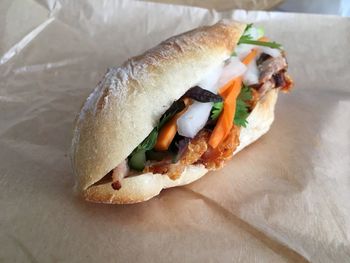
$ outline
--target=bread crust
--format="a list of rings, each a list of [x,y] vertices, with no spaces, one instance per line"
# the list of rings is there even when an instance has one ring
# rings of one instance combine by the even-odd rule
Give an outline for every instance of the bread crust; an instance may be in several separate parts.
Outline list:
[[[148,200],[159,194],[162,189],[178,186],[185,185],[197,180],[206,174],[209,171],[202,164],[198,165],[189,165],[177,180],[172,180],[165,174],[157,174],[147,173],[123,179],[121,190],[114,190],[111,185],[111,182],[91,186],[82,192],[82,196],[88,201],[101,203],[120,204],[127,204],[140,202]],[[274,110],[278,95],[278,89],[273,89],[268,92],[256,105],[254,109],[250,114],[248,118],[248,124],[246,128],[242,128],[240,134],[240,145],[234,153],[235,154],[259,138],[268,131],[274,119]]]
[[[91,185],[99,181],[110,171],[125,159],[149,134],[163,113],[174,101],[178,99],[191,87],[195,85],[209,72],[229,57],[244,30],[246,24],[225,20],[212,26],[202,27],[168,39],[152,49],[139,56],[129,59],[119,68],[110,68],[103,79],[86,100],[77,118],[72,141],[72,163],[76,178],[76,187],[88,200],[102,202],[118,203],[142,201],[151,197],[138,192],[134,197],[119,197],[117,193],[113,196],[101,186],[97,187]],[[124,189],[118,193],[130,193]]]

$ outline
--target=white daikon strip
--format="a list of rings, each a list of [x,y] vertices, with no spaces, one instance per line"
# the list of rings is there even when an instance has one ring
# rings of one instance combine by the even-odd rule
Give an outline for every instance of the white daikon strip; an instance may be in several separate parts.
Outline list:
[[[257,67],[256,60],[253,60],[248,66],[247,70],[243,76],[243,83],[246,85],[250,85],[257,84],[259,81],[259,71]]]
[[[177,125],[178,133],[183,136],[191,138],[195,137],[195,136],[205,125],[209,117],[212,106],[212,102],[204,103],[198,102],[194,102],[187,110],[177,121]]]
[[[234,78],[235,78],[244,74],[247,69],[247,67],[236,57],[232,57],[231,59],[230,57],[230,62],[224,67],[221,75],[216,85],[215,92],[217,92],[219,88],[220,88],[226,84],[228,82]]]

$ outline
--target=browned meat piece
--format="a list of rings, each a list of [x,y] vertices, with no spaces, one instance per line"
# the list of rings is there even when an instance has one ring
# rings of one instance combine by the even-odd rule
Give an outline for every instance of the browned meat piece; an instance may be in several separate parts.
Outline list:
[[[284,87],[286,84],[285,75],[284,77],[284,73],[285,72],[281,71],[277,73],[272,76],[275,83],[275,85],[277,88],[280,87]]]
[[[152,172],[150,173],[161,174],[166,174],[169,170],[171,163],[167,161],[168,162],[161,161],[159,162],[152,163],[150,164],[145,166],[144,170],[142,171],[145,173]]]
[[[119,180],[112,182],[112,188],[115,190],[120,190],[121,188],[121,184]]]
[[[293,81],[289,75],[285,72],[284,72],[283,76],[284,74],[285,85],[281,87],[281,89],[283,92],[287,92],[292,88],[294,83],[293,82]]]
[[[265,53],[262,53],[259,58],[258,58],[256,63],[258,64],[256,65],[260,65],[261,64],[268,59],[272,58],[273,57]]]
[[[271,80],[273,75],[274,75],[282,70],[287,68],[287,64],[286,59],[282,56],[278,56],[280,57],[272,58],[272,57],[266,60],[259,65],[258,64],[258,68],[260,72],[259,83],[264,83],[269,80]]]
[[[112,170],[112,182],[113,180],[112,186],[115,190],[119,190],[121,187],[121,183],[122,179],[128,175],[129,171],[129,167],[127,163],[127,160],[122,161],[117,167]]]
[[[158,162],[145,167],[144,172],[150,172],[154,173],[167,174],[170,178],[174,180],[178,178],[184,170],[186,166],[194,163],[198,161],[201,156],[207,151],[208,147],[208,142],[211,132],[207,130],[203,130],[198,133],[196,137],[189,142],[186,149],[181,157],[177,163],[163,162]]]
[[[287,62],[283,52],[281,56],[274,58],[269,55],[262,53],[260,57],[257,61],[258,68],[260,72],[259,83],[251,87],[258,90],[260,94],[260,97],[270,90],[274,88],[281,88],[282,91],[288,91],[292,86],[292,82],[291,78],[287,75],[286,71],[287,67]]]
[[[199,163],[203,163],[206,167],[207,169],[212,170],[222,168],[225,162],[226,161],[232,158],[233,153],[239,144],[239,135],[240,131],[239,127],[235,126],[234,125],[226,139],[221,143],[219,145],[216,149],[210,148],[203,154],[199,161]]]
[[[251,100],[247,101],[248,106],[250,111],[254,108],[257,102],[259,101],[260,97],[259,93],[256,89],[252,88],[251,90],[252,96]]]
[[[188,145],[186,150],[180,160],[181,163],[186,165],[195,163],[207,150],[208,148],[208,143],[211,133],[209,130],[203,130],[198,133],[198,134],[194,139],[190,141]]]
[[[266,94],[265,93],[274,88],[275,88],[275,83],[273,79],[269,80],[264,83],[260,86],[259,91],[260,97],[261,97]]]

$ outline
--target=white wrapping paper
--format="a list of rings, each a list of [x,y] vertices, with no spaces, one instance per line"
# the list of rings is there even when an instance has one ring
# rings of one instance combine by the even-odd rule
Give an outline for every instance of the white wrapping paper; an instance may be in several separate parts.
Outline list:
[[[234,9],[258,10],[267,10],[279,5],[284,1],[282,0],[138,0],[141,1],[147,1],[151,2],[164,3],[182,5],[186,5],[200,7],[209,9],[213,9],[222,11]]]
[[[239,11],[220,13],[197,8],[128,1],[49,1],[16,0],[0,2],[0,262],[350,262],[350,73],[350,21],[345,18],[301,14]],[[295,88],[289,95],[281,94],[276,109],[276,119],[269,133],[240,153],[221,171],[211,173],[191,185],[165,191],[150,201],[136,205],[116,206],[86,203],[74,195],[72,189],[74,183],[69,154],[74,119],[82,103],[110,66],[119,65],[129,57],[140,53],[173,35],[204,24],[211,24],[224,17],[254,22],[264,26],[269,37],[284,44],[289,61],[289,70],[295,81]]]

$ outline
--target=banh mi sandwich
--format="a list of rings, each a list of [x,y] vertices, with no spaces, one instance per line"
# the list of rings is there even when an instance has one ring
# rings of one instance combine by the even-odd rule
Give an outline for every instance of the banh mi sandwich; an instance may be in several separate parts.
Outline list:
[[[223,20],[214,25],[201,27],[166,40],[143,54],[128,60],[120,67],[110,68],[103,79],[86,100],[77,118],[72,145],[72,161],[77,180],[76,189],[87,201],[120,204],[135,203],[147,200],[159,194],[162,189],[189,184],[201,177],[209,171],[220,169],[233,155],[268,131],[274,117],[274,109],[279,90],[288,91],[292,85],[292,79],[286,74],[287,62],[282,47],[265,36],[262,28],[235,21]]]

